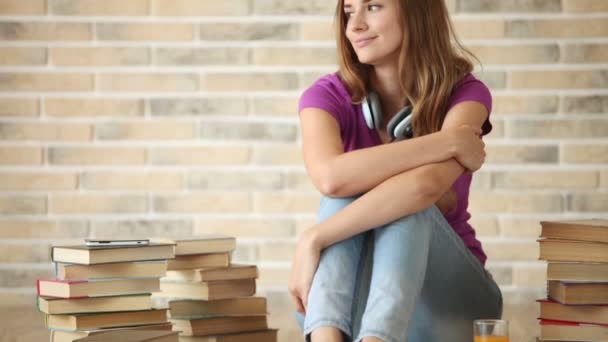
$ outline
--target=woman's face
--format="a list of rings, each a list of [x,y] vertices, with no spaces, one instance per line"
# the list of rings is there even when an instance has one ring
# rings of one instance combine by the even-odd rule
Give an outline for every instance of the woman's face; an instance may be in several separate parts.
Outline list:
[[[346,31],[346,35],[358,57],[359,61],[364,64],[377,65],[395,62],[398,57],[400,48],[403,41],[403,27],[401,23],[400,7],[397,0],[344,0],[344,14],[347,21]]]

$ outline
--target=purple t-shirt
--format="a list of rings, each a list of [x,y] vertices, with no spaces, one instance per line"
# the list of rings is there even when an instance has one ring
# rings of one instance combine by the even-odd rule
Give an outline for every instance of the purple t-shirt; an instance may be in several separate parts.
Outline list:
[[[308,107],[320,108],[333,116],[338,121],[345,152],[378,145],[382,143],[376,131],[368,128],[363,117],[361,105],[352,104],[351,95],[337,73],[323,76],[302,93],[299,103],[299,112]],[[467,210],[469,193],[472,177],[472,173],[463,173],[455,182],[452,187],[457,195],[457,206],[451,211],[445,215],[446,219],[468,248],[480,261],[484,265],[487,258],[480,243],[475,236],[475,232],[468,222],[471,216]],[[492,98],[489,90],[484,83],[479,80],[472,74],[468,74],[456,84],[453,91],[448,100],[448,110],[458,103],[465,101],[476,101],[485,105],[490,114],[492,107]],[[487,134],[493,129],[490,121],[486,120],[482,127],[483,135]]]

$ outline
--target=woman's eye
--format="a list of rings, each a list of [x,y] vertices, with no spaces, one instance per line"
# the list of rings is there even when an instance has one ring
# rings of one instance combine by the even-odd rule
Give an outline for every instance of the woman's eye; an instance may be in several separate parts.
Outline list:
[[[370,11],[377,11],[382,8],[382,6],[377,4],[369,4],[367,8]],[[345,16],[347,19],[351,17],[355,13],[351,11],[352,12],[344,12]]]

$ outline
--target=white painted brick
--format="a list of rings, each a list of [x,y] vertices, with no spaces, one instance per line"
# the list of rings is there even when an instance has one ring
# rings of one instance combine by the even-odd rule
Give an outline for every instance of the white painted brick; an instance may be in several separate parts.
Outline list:
[[[238,237],[234,261],[262,264],[259,290],[269,296],[270,326],[279,328],[279,342],[303,341],[285,287],[298,234],[315,224],[319,196],[305,172],[298,112],[299,94],[320,76],[337,70],[332,17],[336,3],[325,0],[302,1],[290,0],[85,0],[0,0],[0,41],[0,164],[0,301],[0,341],[48,341],[48,333],[34,307],[34,279],[50,275],[48,249],[51,243],[75,242],[89,236],[227,234]],[[607,55],[608,1],[601,0],[447,0],[458,37],[478,55],[485,67],[475,74],[492,90],[494,130],[486,141],[487,163],[474,177],[469,204],[470,222],[489,257],[488,268],[503,289],[505,301],[504,318],[511,322],[511,340],[529,342],[538,334],[536,299],[544,296],[544,265],[538,261],[539,220],[606,215],[608,199],[608,137]]]

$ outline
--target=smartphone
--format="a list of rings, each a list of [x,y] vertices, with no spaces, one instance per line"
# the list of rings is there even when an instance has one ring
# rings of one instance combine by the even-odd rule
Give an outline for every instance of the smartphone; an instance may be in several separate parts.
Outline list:
[[[150,244],[148,239],[130,239],[118,240],[96,239],[85,239],[85,245],[88,246],[142,246]]]

